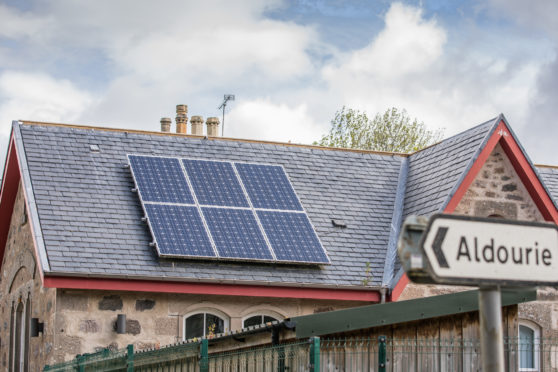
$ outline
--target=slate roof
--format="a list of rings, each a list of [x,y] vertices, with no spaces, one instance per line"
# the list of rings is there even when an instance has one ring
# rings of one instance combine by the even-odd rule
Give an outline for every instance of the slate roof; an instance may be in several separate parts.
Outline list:
[[[488,138],[501,119],[499,116],[484,123],[444,140],[437,144],[410,155],[409,160],[409,169],[405,199],[404,216],[415,215],[430,215],[434,213],[442,212],[453,195],[456,188],[479,154]]]
[[[403,215],[403,219],[410,215],[422,215],[426,216],[443,211],[466,174],[476,159],[493,131],[501,120],[502,116],[497,117],[442,141],[432,146],[409,155],[409,169],[407,179]],[[392,286],[396,284],[403,273],[398,255],[393,265]]]
[[[362,280],[367,277],[366,262],[371,263],[367,286],[378,287],[389,282],[401,268],[394,256],[393,237],[398,235],[401,216],[412,214],[428,215],[443,210],[499,121],[500,116],[409,156],[394,154],[321,148],[225,139],[174,135],[35,123],[14,123],[15,140],[25,152],[26,165],[35,200],[48,263],[46,274],[82,275],[172,280],[243,283],[265,283],[278,285],[339,286],[363,287]],[[331,265],[310,266],[264,263],[242,263],[159,258],[150,243],[152,238],[146,224],[141,221],[143,214],[138,195],[130,191],[135,186],[127,166],[126,154],[138,154],[274,164],[283,165],[331,260]],[[348,228],[334,227],[332,219],[344,220]],[[92,151],[89,145],[97,145],[100,151]]]
[[[371,263],[371,279],[368,285],[377,286],[381,284],[399,171],[403,156],[318,149],[282,145],[142,133],[43,125],[19,124],[21,138],[15,138],[23,143],[51,273],[80,274],[210,281],[291,283],[318,286],[360,286],[365,274],[365,262]],[[137,194],[130,192],[134,185],[130,171],[126,166],[128,153],[160,155],[234,161],[257,162],[283,165],[320,238],[330,257],[332,265],[316,266],[298,266],[279,264],[208,262],[159,258],[149,244],[152,240],[146,224],[141,221],[143,215]],[[331,218],[345,220],[347,228],[333,227]],[[100,152],[90,151],[90,145],[98,145]]]
[[[536,167],[539,175],[543,180],[544,184],[554,200],[554,201],[558,206],[558,167],[537,165]]]

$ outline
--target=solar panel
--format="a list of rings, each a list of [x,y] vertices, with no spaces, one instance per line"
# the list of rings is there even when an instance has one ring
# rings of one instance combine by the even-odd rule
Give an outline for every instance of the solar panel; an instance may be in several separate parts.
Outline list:
[[[161,255],[177,256],[216,257],[215,253],[201,218],[197,207],[193,206],[165,205],[166,204],[144,204],[145,209],[148,216],[149,224],[153,233],[158,250]]]
[[[330,262],[282,166],[135,155],[128,155],[129,162],[159,255],[164,256],[197,258],[322,264]]]
[[[282,261],[289,261],[311,263],[329,263],[329,260],[306,214],[302,213],[271,211],[257,211],[258,216],[265,231],[268,239],[275,253],[277,260]]]
[[[189,204],[195,204],[189,189],[187,182],[179,161],[175,158],[129,155],[129,161],[142,201],[147,202],[159,202]]]
[[[286,174],[281,166],[255,164],[235,163],[235,166],[245,187],[254,208],[264,209],[287,210],[293,210],[302,211],[303,209]]]
[[[203,207],[202,212],[206,220],[220,257],[243,259],[266,260],[274,260],[255,218],[253,211],[249,209],[239,209]]]
[[[204,161],[200,160],[182,159],[183,163],[199,203],[203,205],[228,206],[237,207],[250,207],[231,163],[227,162]]]

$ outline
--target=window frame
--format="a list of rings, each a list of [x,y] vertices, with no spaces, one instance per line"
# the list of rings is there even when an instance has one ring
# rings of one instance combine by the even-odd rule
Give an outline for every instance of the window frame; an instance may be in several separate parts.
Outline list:
[[[193,311],[183,315],[182,320],[182,339],[186,341],[186,323],[188,318],[195,315],[203,314],[203,335],[198,337],[206,337],[206,330],[207,314],[215,316],[223,320],[223,324],[224,332],[227,332],[229,328],[230,320],[228,315],[216,309],[200,309]]]
[[[534,322],[520,318],[518,326],[518,340],[517,344],[518,348],[517,353],[518,357],[518,371],[523,372],[540,372],[541,350],[540,346],[541,342],[541,327]],[[533,331],[533,354],[534,368],[521,368],[521,360],[520,327],[525,327]]]
[[[245,321],[250,318],[257,316],[261,316],[263,321],[263,317],[266,316],[271,317],[277,320],[277,321],[281,321],[285,318],[283,316],[275,312],[271,311],[260,311],[252,313],[251,313],[247,315],[242,318],[242,329],[246,328],[245,325]],[[261,323],[259,324],[263,324],[265,323]]]

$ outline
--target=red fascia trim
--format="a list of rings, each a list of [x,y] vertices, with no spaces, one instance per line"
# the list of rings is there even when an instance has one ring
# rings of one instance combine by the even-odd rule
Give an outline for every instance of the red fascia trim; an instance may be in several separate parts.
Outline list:
[[[361,290],[335,289],[265,286],[253,285],[242,285],[198,283],[159,281],[91,278],[44,276],[44,286],[48,288],[76,289],[99,290],[126,291],[195,294],[241,296],[258,297],[292,298],[324,300],[380,302],[380,296],[379,291]]]
[[[491,153],[502,137],[500,133],[501,130],[508,130],[502,120],[496,129],[488,140],[485,146],[473,164],[465,177],[452,197],[444,210],[444,213],[452,213],[455,209],[484,165]]]
[[[548,194],[537,175],[527,159],[524,155],[522,150],[513,138],[508,132],[508,136],[502,136],[501,145],[512,164],[516,172],[543,216],[545,220],[558,224],[558,212],[551,198]]]
[[[397,301],[409,282],[410,281],[405,272],[392,291],[390,298],[390,301]]]
[[[0,268],[1,270],[6,245],[9,232],[11,219],[16,198],[20,179],[20,174],[15,144],[15,140],[12,131],[3,177],[0,199],[0,209],[3,213],[0,213]]]

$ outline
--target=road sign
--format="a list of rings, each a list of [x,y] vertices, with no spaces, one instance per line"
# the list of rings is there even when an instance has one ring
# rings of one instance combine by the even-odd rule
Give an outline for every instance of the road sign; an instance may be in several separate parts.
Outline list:
[[[558,226],[552,224],[438,214],[431,217],[411,216],[405,220],[398,242],[398,251],[402,266],[411,280],[420,283],[432,283],[479,286],[479,313],[481,337],[482,370],[504,372],[503,341],[501,311],[500,286],[519,286],[558,285]]]
[[[473,285],[558,285],[558,227],[553,224],[518,221],[439,214],[430,218],[419,244],[426,261],[424,267],[435,283]]]

